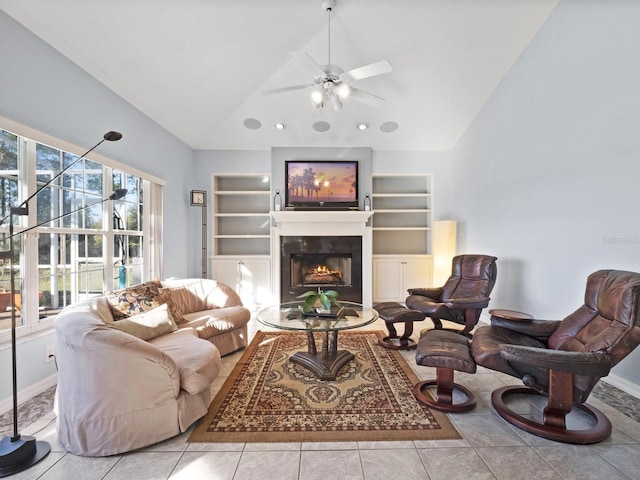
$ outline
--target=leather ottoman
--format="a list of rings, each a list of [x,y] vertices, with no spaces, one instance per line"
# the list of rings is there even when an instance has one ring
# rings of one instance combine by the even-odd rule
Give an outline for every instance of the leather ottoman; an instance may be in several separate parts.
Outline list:
[[[417,321],[421,321],[425,319],[424,313],[416,310],[411,310],[399,303],[395,302],[385,302],[374,305],[374,308],[385,322],[389,335],[380,340],[379,344],[386,348],[397,350],[411,350],[416,348],[416,343],[410,337],[413,332],[413,323]],[[399,338],[394,323],[404,323],[404,334]]]
[[[454,370],[469,373],[476,373],[476,365],[471,355],[469,340],[459,333],[443,330],[427,330],[421,336],[417,345],[416,358],[416,364],[423,366],[436,367],[436,380],[428,380],[415,384],[413,392],[415,397],[422,403],[435,409],[447,412],[463,412],[473,409],[476,404],[476,396],[465,387],[454,383]],[[466,401],[453,404],[453,393],[455,389],[461,392],[466,396]],[[424,390],[435,385],[436,387],[436,396],[435,400]]]

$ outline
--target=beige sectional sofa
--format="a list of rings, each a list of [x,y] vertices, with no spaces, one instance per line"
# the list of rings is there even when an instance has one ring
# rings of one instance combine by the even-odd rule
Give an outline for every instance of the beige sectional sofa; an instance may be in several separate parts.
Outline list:
[[[103,456],[121,453],[149,445],[183,432],[195,421],[206,414],[211,398],[210,385],[220,373],[221,355],[247,345],[247,323],[251,315],[230,287],[212,280],[198,279],[153,282],[89,299],[64,309],[55,319],[57,343],[58,385],[56,395],[57,430],[62,445],[71,453],[87,456]]]

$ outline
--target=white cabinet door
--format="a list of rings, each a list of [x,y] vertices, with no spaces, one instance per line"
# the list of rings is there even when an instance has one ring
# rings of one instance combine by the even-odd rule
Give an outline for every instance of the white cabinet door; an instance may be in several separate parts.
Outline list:
[[[240,269],[240,284],[239,291],[244,304],[248,306],[255,306],[272,304],[271,279],[270,262],[269,258],[261,259],[252,258],[246,259],[241,260]]]
[[[212,279],[223,283],[238,291],[239,285],[239,265],[240,259],[235,257],[229,257],[222,259],[216,259],[212,261],[211,276]]]
[[[402,288],[404,284],[404,275],[401,260],[397,258],[373,258],[373,303],[396,301],[403,301],[402,294]]]
[[[270,261],[268,257],[263,258],[243,257],[226,257],[224,258],[215,258],[212,262],[212,279],[217,280],[230,286],[240,295],[244,305],[250,308],[259,305],[272,303],[271,295],[271,284]]]
[[[388,302],[404,302],[407,296],[407,289],[415,287],[428,287],[432,285],[432,258],[426,255],[404,256],[374,256],[373,263],[373,303]]]
[[[406,299],[407,293],[407,289],[411,288],[426,287],[431,287],[433,275],[432,270],[432,257],[422,258],[417,257],[415,258],[407,258],[405,261],[405,285],[404,294]]]

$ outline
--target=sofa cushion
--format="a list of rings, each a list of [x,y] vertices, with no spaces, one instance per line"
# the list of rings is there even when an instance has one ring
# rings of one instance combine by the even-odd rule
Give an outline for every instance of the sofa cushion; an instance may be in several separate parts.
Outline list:
[[[237,306],[220,309],[212,309],[183,315],[187,325],[195,328],[201,338],[207,339],[225,332],[235,330],[244,326],[250,319],[251,314],[249,310],[242,306]]]
[[[119,330],[137,337],[143,340],[149,340],[177,330],[177,326],[168,310],[167,305],[165,304],[141,314],[112,322],[109,325]]]
[[[192,328],[182,328],[172,333],[155,338],[148,342],[160,350],[174,361],[180,371],[180,388],[191,394],[196,394],[208,388],[218,375],[220,371],[221,361],[219,352],[213,344],[196,336]]]
[[[107,292],[106,296],[112,308],[114,319],[116,320],[140,314],[153,309],[165,303],[160,294],[161,283],[156,279],[147,282],[112,292]]]
[[[197,293],[193,288],[189,288],[189,285],[183,285],[181,286],[175,286],[161,288],[160,290],[162,297],[170,307],[172,313],[177,324],[180,325],[186,321],[183,317],[184,314],[206,310],[210,308],[202,298]]]

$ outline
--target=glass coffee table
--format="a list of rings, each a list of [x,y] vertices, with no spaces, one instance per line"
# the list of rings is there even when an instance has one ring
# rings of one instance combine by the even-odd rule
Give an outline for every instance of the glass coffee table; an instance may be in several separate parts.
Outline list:
[[[369,324],[378,319],[378,313],[373,308],[365,308],[359,304],[348,302],[340,302],[343,308],[338,316],[333,316],[326,314],[304,314],[297,308],[303,302],[290,302],[263,308],[257,312],[256,317],[261,324],[281,330],[307,332],[307,352],[297,352],[290,357],[290,361],[305,367],[321,380],[335,380],[338,372],[343,365],[355,358],[353,354],[346,350],[338,350],[338,332],[344,330],[355,329]],[[313,332],[320,332],[322,336],[322,348],[318,350]]]

